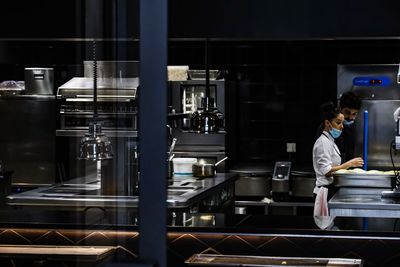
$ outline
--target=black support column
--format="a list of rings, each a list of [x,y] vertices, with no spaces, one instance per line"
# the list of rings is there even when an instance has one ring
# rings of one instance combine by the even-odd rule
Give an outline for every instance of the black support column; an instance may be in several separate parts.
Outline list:
[[[167,192],[166,187],[167,165],[166,161],[167,141],[166,135],[167,111],[167,0],[140,0],[140,67],[139,114],[140,118],[139,131],[140,159],[140,185],[139,208],[139,258],[143,261],[162,267],[166,266],[167,245],[166,238],[166,204]]]

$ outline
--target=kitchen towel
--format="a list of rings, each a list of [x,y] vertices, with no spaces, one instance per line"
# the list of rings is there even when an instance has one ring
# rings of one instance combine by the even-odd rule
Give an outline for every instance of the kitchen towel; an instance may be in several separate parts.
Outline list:
[[[317,193],[314,205],[314,212],[313,212],[315,224],[321,229],[325,229],[329,228],[333,225],[333,221],[334,217],[330,216],[329,217],[329,212],[327,199],[328,195],[328,189],[324,187],[320,187]]]

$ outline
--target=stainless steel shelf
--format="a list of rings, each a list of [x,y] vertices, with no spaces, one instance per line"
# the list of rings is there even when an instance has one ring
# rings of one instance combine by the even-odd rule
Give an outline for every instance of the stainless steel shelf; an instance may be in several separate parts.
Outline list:
[[[329,211],[331,216],[358,217],[369,217],[392,218],[400,218],[400,199],[382,198],[381,195],[383,190],[390,190],[390,188],[386,189],[382,188],[341,188],[328,202]]]

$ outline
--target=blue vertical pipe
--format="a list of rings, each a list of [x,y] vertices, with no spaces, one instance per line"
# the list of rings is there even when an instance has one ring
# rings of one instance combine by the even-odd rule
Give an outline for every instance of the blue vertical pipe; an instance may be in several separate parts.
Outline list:
[[[363,230],[366,231],[367,231],[369,227],[369,224],[368,217],[364,217],[362,218]]]
[[[368,112],[366,109],[364,112],[364,120],[363,137],[363,153],[364,165],[363,169],[366,170],[367,170],[368,154]]]
[[[363,169],[366,170],[367,170],[368,154],[368,112],[366,109],[364,112],[364,119],[363,138],[363,153],[364,165]],[[364,217],[363,216],[362,222],[364,231],[368,230],[369,225],[368,224],[368,218]]]

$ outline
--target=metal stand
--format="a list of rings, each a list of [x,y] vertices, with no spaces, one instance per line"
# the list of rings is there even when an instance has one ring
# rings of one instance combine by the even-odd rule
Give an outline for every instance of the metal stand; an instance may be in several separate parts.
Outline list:
[[[390,191],[382,191],[382,197],[385,198],[400,198],[400,188],[397,187],[392,190]]]

